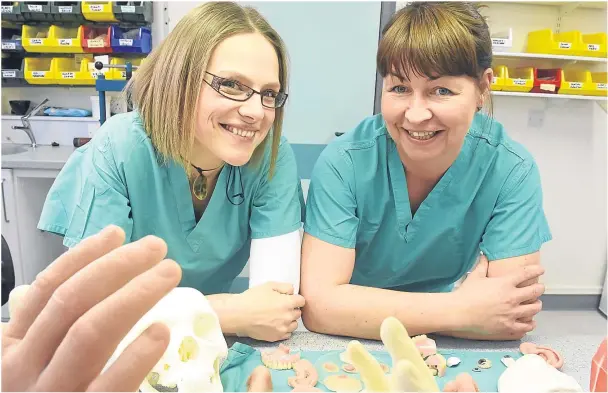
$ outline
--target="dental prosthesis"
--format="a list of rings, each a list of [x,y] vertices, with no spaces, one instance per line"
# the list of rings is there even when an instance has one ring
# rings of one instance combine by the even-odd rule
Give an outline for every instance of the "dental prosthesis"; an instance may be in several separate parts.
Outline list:
[[[294,368],[294,366],[300,359],[300,353],[289,353],[291,352],[290,348],[282,344],[275,350],[271,351],[265,351],[261,353],[262,362],[266,367],[277,370],[286,370]]]
[[[412,338],[412,340],[418,349],[425,362],[434,376],[444,377],[447,365],[446,359],[442,355],[438,353],[435,341],[429,338],[425,335],[420,335]]]
[[[196,289],[183,287],[173,289],[140,319],[120,343],[113,355],[106,365],[106,370],[134,340],[153,323],[162,322],[170,328],[170,342],[168,348],[140,386],[141,392],[223,392],[219,371],[221,363],[228,354],[227,344],[222,333],[218,317],[203,294]]]

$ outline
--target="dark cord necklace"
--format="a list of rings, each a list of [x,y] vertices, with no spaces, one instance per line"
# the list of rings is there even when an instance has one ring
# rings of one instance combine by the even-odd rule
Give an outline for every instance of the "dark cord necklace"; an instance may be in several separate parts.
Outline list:
[[[203,172],[207,172],[216,170],[220,168],[223,164],[215,168],[211,169],[203,169],[191,164],[197,171],[199,175],[192,183],[192,191],[194,196],[199,200],[204,200],[208,195],[208,181],[206,176],[204,176]]]

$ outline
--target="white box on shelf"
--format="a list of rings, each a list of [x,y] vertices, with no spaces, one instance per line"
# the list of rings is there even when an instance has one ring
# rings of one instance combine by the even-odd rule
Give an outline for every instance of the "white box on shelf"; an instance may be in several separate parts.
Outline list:
[[[100,104],[99,97],[100,96],[96,95],[94,96],[90,96],[92,111],[92,117],[96,119],[100,119]],[[109,119],[111,116],[111,112],[112,98],[113,97],[106,95],[106,119]]]
[[[512,47],[513,43],[513,32],[512,28],[509,28],[508,31],[503,31],[491,34],[492,46],[493,51],[508,51]]]

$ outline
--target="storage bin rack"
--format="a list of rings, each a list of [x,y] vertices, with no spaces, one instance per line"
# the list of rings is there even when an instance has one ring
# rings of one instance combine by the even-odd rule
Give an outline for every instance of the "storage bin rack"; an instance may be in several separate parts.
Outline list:
[[[82,27],[67,27],[55,25],[48,26],[41,26],[23,25],[22,36],[23,44],[27,52],[42,53],[83,53],[83,49],[81,45]],[[37,38],[38,34],[46,35],[46,38]]]
[[[606,40],[607,38],[605,33],[589,34],[583,34],[579,31],[572,31],[561,33],[555,33],[550,29],[545,29],[528,33],[527,46],[526,52],[571,56],[598,57],[606,57]]]
[[[19,4],[24,20],[28,21],[52,22],[53,18],[51,12],[51,2],[38,2],[40,1],[31,2],[20,2]]]

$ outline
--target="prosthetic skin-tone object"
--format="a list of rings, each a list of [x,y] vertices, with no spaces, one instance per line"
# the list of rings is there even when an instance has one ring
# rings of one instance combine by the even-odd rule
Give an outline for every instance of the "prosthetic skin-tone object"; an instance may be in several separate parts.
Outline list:
[[[466,373],[462,373],[457,376],[455,380],[447,383],[444,387],[443,392],[479,392],[478,386],[471,375]]]
[[[270,372],[266,367],[262,366],[257,366],[252,372],[247,381],[247,392],[273,392],[273,387],[272,380]]]
[[[425,335],[420,335],[418,336],[412,337],[413,342],[419,350],[423,358],[427,358],[429,356],[436,354],[437,352],[436,344],[434,340],[429,338]]]
[[[440,390],[431,372],[424,361],[417,347],[410,337],[404,326],[396,318],[390,317],[382,321],[380,336],[392,359],[393,371],[390,377],[385,374],[377,360],[357,341],[351,341],[347,348],[347,357],[360,373],[366,391],[371,392],[436,392]]]
[[[591,366],[590,384],[589,386],[590,392],[606,392],[608,389],[608,378],[607,374],[608,366],[608,340],[604,339],[598,348],[598,349],[592,359]]]
[[[344,375],[333,375],[326,377],[323,383],[330,391],[337,392],[360,392],[362,388],[361,381],[351,377]]]
[[[134,340],[153,323],[162,322],[170,328],[170,342],[168,348],[139,388],[143,392],[169,391],[178,392],[222,392],[223,388],[219,373],[221,361],[227,356],[228,348],[221,329],[218,317],[203,294],[196,289],[183,287],[173,289],[140,319],[121,342],[106,365],[106,370]]]
[[[290,348],[282,344],[280,344],[278,348],[272,351],[266,351],[261,353],[262,363],[267,367],[273,369],[279,370],[283,370],[292,369],[296,362],[300,360],[300,354],[290,354]]]
[[[551,347],[537,345],[529,342],[525,342],[520,345],[520,352],[525,355],[528,354],[534,354],[538,355],[542,358],[551,366],[557,369],[561,369],[563,365],[564,361],[562,356],[556,351],[550,348]]]
[[[318,373],[315,368],[313,364],[308,360],[304,359],[300,359],[294,364],[293,368],[297,376],[288,378],[288,383],[292,388],[299,387],[313,387],[317,384],[318,380]]]
[[[322,365],[322,366],[324,370],[331,373],[335,373],[339,372],[339,368],[335,363],[331,362],[327,362]]]
[[[563,373],[550,365],[541,357],[535,354],[526,354],[510,365],[499,378],[498,383],[498,391],[501,393],[514,393],[525,392],[546,393],[561,392],[559,393],[584,392],[574,378]]]

